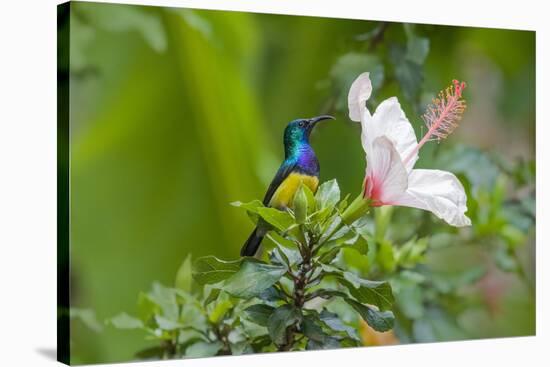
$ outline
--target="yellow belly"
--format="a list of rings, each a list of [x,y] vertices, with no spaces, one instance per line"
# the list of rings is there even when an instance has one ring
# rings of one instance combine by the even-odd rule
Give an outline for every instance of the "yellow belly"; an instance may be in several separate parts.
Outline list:
[[[285,208],[289,206],[292,202],[295,194],[301,183],[302,183],[311,189],[311,191],[315,193],[317,189],[319,181],[317,177],[296,173],[291,173],[280,185],[273,195],[269,203],[269,206],[279,208]]]

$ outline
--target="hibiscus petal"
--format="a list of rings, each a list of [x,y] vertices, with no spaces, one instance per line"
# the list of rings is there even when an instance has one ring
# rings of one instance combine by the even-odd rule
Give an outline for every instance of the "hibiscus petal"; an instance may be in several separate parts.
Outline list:
[[[400,156],[391,140],[385,136],[380,136],[373,141],[371,154],[367,156],[367,196],[372,199],[380,205],[392,204],[396,198],[402,196],[407,188],[408,181],[407,172],[401,161]]]
[[[370,97],[372,90],[372,86],[368,71],[359,75],[352,84],[348,94],[348,98],[349,118],[353,121],[359,122],[366,107],[365,103]]]
[[[382,102],[377,108],[372,117],[373,121],[366,134],[370,135],[371,139],[384,135],[388,137],[392,140],[404,163],[408,171],[412,170],[415,163],[418,158],[417,152],[415,151],[418,144],[414,129],[402,110],[397,98],[392,97]],[[411,155],[407,162],[404,161]]]
[[[409,174],[408,181],[408,189],[393,204],[398,205],[412,207],[428,210],[451,225],[459,227],[471,225],[471,220],[464,214],[467,210],[466,203],[467,199],[462,185],[455,175],[449,172],[438,170],[415,169]]]
[[[370,132],[373,131],[374,120],[367,108],[365,108],[361,119],[361,124],[362,128],[361,135],[361,140],[362,146],[367,156],[371,154],[373,141],[377,136],[376,136]]]

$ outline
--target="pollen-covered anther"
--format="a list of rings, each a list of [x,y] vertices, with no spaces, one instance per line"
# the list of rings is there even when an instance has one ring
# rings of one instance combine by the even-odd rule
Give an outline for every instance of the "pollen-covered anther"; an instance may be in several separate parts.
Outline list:
[[[455,130],[459,123],[466,108],[466,102],[462,97],[463,90],[466,88],[466,83],[453,80],[452,85],[440,92],[437,97],[432,99],[432,103],[428,105],[426,111],[422,117],[428,130],[424,136],[410,152],[403,161],[405,164],[408,163],[426,142],[435,140],[438,141],[445,139]]]
[[[466,108],[466,102],[462,97],[462,93],[466,86],[464,82],[453,80],[453,85],[449,87],[445,90],[439,93],[438,97],[433,99],[431,104],[427,108],[426,112],[422,117],[428,130],[426,136],[422,139],[421,143],[431,140],[439,140],[444,139],[453,132],[458,125]]]

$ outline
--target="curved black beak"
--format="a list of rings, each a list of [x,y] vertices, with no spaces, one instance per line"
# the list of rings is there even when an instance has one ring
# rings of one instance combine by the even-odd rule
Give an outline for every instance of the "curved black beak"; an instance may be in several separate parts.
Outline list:
[[[310,130],[320,121],[325,120],[330,120],[328,119],[334,120],[336,119],[332,116],[328,115],[322,115],[320,116],[314,117],[309,119],[308,122],[308,126]]]

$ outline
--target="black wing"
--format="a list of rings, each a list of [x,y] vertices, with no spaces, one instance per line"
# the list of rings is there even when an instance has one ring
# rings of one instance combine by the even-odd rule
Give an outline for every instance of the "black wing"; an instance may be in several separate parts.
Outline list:
[[[279,169],[276,174],[268,188],[263,200],[263,204],[267,206],[269,203],[273,195],[280,185],[288,176],[292,172],[293,172],[296,166],[296,163],[291,164],[287,164],[284,162]]]

